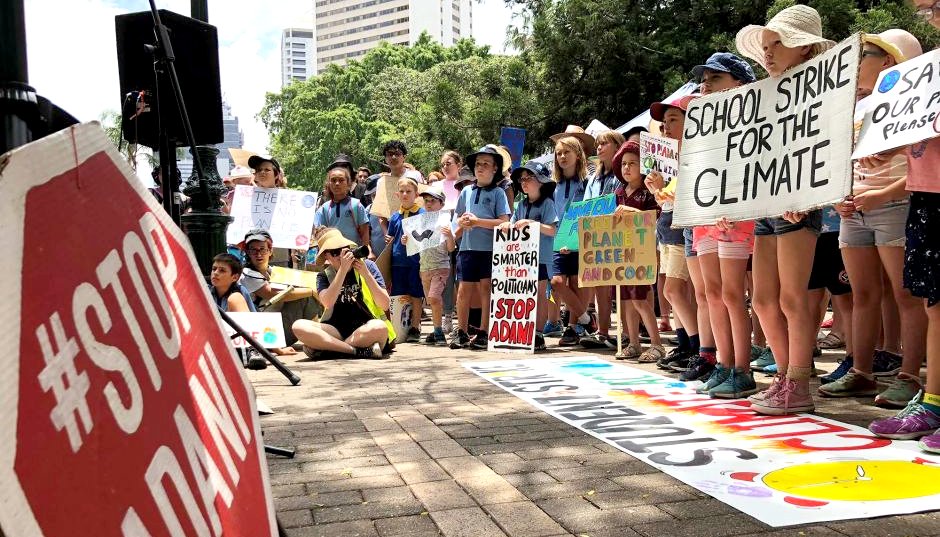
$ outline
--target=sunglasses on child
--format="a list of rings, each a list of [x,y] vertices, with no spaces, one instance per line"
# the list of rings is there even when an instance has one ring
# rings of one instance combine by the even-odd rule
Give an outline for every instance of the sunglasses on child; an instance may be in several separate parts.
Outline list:
[[[347,248],[333,248],[335,249],[324,250],[324,253],[332,257],[339,257],[343,252]]]

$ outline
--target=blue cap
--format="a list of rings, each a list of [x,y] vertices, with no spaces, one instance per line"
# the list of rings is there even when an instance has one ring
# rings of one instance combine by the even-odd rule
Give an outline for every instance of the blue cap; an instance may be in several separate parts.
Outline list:
[[[756,77],[752,68],[748,63],[733,53],[722,52],[712,54],[704,64],[697,66],[692,69],[692,74],[697,81],[700,81],[706,68],[713,71],[729,73],[734,78],[744,83],[750,83],[756,81]]]

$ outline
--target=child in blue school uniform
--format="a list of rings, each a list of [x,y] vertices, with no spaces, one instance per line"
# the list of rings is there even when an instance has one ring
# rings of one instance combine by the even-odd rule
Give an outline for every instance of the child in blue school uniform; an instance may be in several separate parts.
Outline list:
[[[369,222],[368,215],[361,201],[350,196],[350,189],[355,176],[354,167],[347,156],[340,154],[327,169],[326,185],[327,199],[316,211],[314,219],[315,227],[330,227],[338,229],[344,238],[357,244],[364,245],[370,245],[369,234]]]
[[[548,278],[547,261],[551,263],[554,237],[559,219],[552,196],[556,186],[543,163],[530,161],[513,171],[511,177],[514,183],[519,184],[524,195],[523,199],[517,205],[509,223],[501,224],[499,228],[507,228],[511,225],[519,229],[533,222],[539,223],[540,233],[538,276],[538,294],[536,327],[540,328],[544,326],[547,318],[548,310],[547,288]],[[535,350],[544,350],[546,347],[543,333],[537,329],[535,340]]]
[[[493,147],[485,147],[477,152],[466,157],[465,162],[474,173],[476,183],[463,189],[459,195],[454,217],[455,235],[461,239],[457,261],[459,278],[457,302],[458,329],[450,344],[450,348],[455,349],[470,347],[477,349],[486,349],[488,345],[487,331],[489,319],[489,308],[491,285],[493,229],[509,219],[510,211],[505,192],[498,185],[498,178],[503,166],[503,157]],[[471,299],[474,295],[479,295],[482,307],[480,330],[471,341],[467,332],[468,328]]]
[[[402,301],[409,301],[412,307],[411,326],[407,331],[406,342],[420,342],[420,324],[422,315],[424,292],[420,274],[420,254],[407,255],[406,247],[402,239],[403,234],[402,219],[426,212],[416,201],[418,193],[418,182],[409,176],[398,179],[398,196],[401,202],[400,209],[391,215],[388,222],[388,234],[385,241],[392,248],[391,257],[392,284],[391,295],[400,295]]]

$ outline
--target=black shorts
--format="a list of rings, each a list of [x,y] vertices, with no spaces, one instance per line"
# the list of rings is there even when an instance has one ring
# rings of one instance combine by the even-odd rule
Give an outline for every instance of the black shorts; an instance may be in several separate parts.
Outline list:
[[[928,306],[932,307],[940,301],[940,285],[935,270],[940,270],[940,234],[936,231],[940,221],[940,193],[912,192],[910,206],[906,228],[906,243],[903,279],[904,287],[910,290],[913,296],[926,299]]]
[[[458,280],[469,283],[475,283],[485,279],[491,279],[492,273],[492,260],[493,256],[491,251],[460,251],[457,258],[458,270]]]
[[[552,261],[553,265],[552,275],[569,276],[578,276],[578,264],[579,260],[577,251],[566,253],[554,252]]]
[[[841,295],[852,292],[839,247],[838,240],[839,232],[830,232],[818,235],[812,270],[808,286],[810,290],[827,288],[832,295]]]

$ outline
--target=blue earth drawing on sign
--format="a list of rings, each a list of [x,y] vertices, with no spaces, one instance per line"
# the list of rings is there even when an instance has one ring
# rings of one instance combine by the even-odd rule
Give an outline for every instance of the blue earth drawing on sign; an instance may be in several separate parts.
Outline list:
[[[275,330],[271,328],[267,328],[264,332],[262,338],[265,344],[274,344],[277,338]]]
[[[315,197],[311,195],[305,195],[302,200],[302,203],[305,208],[309,208],[315,205],[316,201]]]
[[[891,90],[896,84],[899,80],[900,76],[900,72],[897,70],[893,70],[885,75],[878,89],[878,92],[885,93]]]

